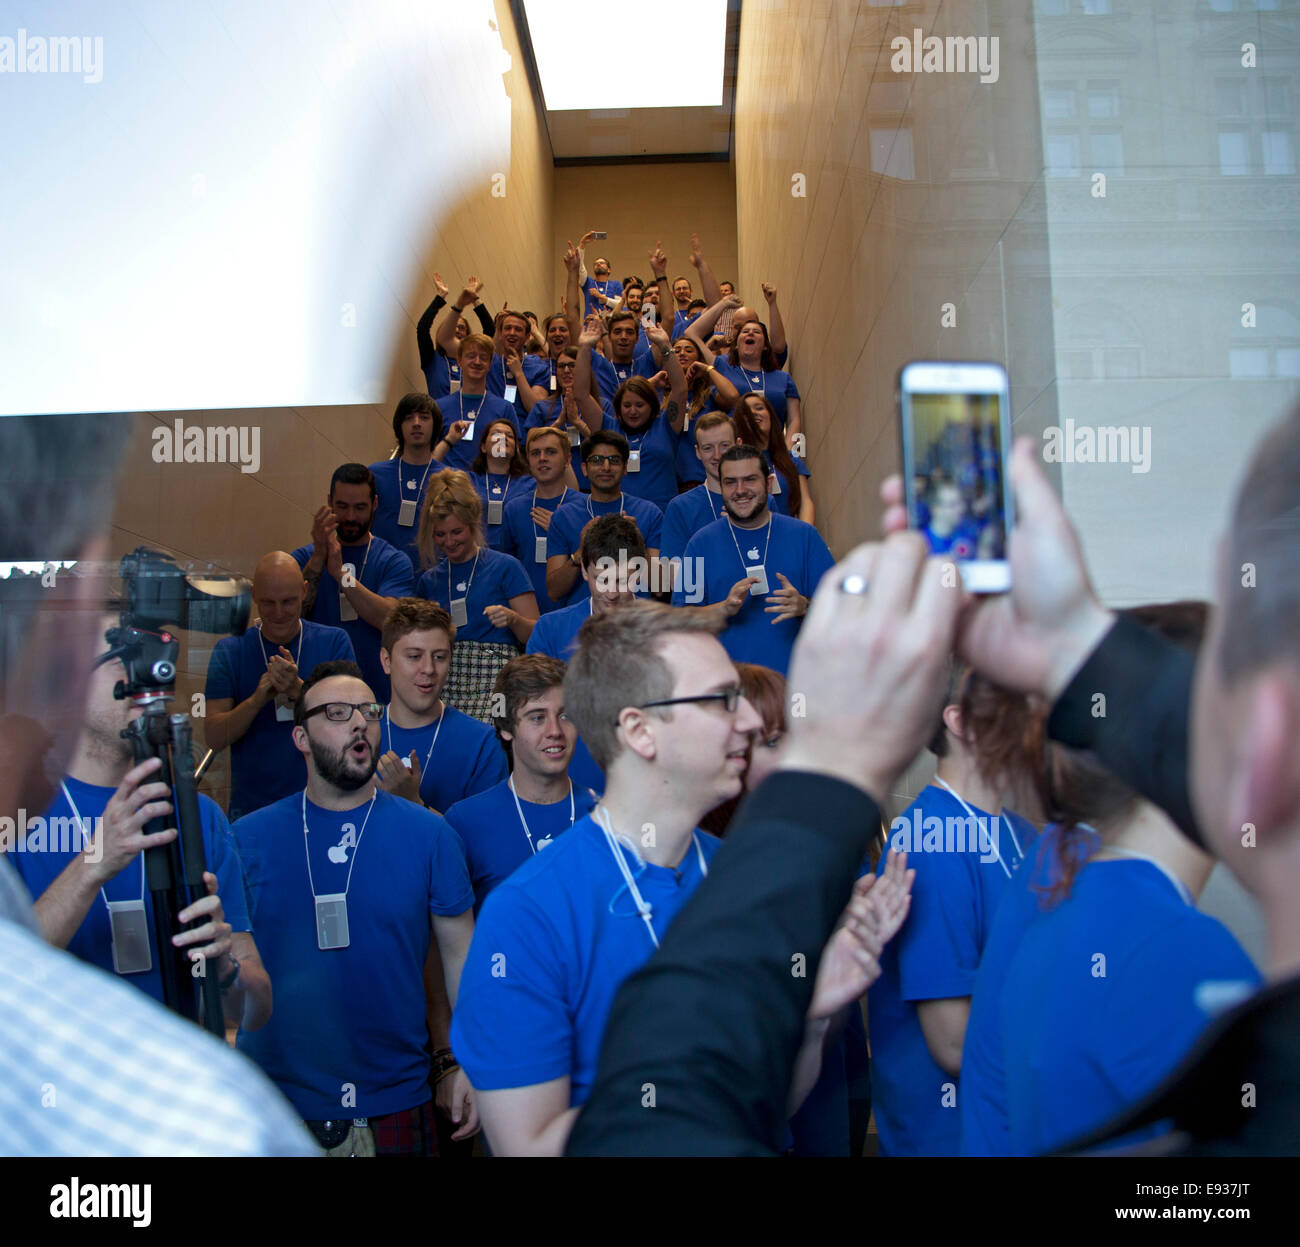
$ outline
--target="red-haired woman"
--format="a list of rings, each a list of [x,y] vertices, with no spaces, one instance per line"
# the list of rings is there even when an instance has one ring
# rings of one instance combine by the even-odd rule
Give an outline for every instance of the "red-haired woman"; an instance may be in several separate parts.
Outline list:
[[[761,450],[765,453],[768,471],[768,504],[773,511],[813,523],[815,511],[809,480],[809,471],[802,459],[791,452],[780,434],[773,406],[767,398],[758,394],[744,394],[736,406],[733,417],[738,442]]]

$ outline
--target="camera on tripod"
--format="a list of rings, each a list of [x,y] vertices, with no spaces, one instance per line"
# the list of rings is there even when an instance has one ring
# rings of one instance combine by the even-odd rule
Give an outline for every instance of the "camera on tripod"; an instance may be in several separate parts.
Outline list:
[[[200,632],[243,635],[252,603],[248,581],[218,573],[185,571],[163,553],[142,546],[121,560],[124,599],[118,625],[106,631],[109,650],[97,661],[101,664],[120,658],[126,677],[115,685],[114,697],[130,700],[143,711],[122,734],[131,743],[135,764],[158,757],[162,765],[154,779],[171,787],[177,838],[145,850],[145,874],[151,899],[164,1003],[171,1009],[202,1024],[216,1035],[225,1033],[218,986],[201,965],[197,977],[182,951],[171,943],[178,914],[206,894],[203,878],[206,865],[192,747],[192,726],[188,714],[166,715],[165,704],[174,692],[180,641],[167,625]],[[158,816],[142,829],[149,834],[165,830],[172,820]]]

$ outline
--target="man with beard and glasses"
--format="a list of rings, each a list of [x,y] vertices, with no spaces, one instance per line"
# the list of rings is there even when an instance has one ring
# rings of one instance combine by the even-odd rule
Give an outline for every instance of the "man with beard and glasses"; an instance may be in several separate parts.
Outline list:
[[[759,450],[738,444],[724,453],[718,468],[725,515],[699,530],[686,544],[685,559],[698,559],[703,571],[704,600],[725,626],[719,638],[733,661],[752,662],[786,674],[800,624],[819,581],[835,562],[823,539],[813,526],[791,517],[773,513],[768,506],[767,479]],[[685,605],[685,592],[680,583],[674,593],[674,605]]]
[[[380,633],[385,619],[399,598],[413,594],[415,575],[408,556],[371,531],[377,505],[377,486],[371,470],[361,463],[347,463],[336,469],[331,478],[327,504],[318,510],[313,519],[312,542],[291,552],[308,582],[302,612],[315,623],[342,627],[349,637],[365,680],[382,700],[389,696],[389,683],[379,659]]]
[[[258,1032],[239,1036],[238,1046],[264,1069],[326,1147],[344,1154],[431,1155],[436,1149],[430,1097],[428,1041],[445,1054],[448,1003],[453,1007],[472,930],[474,898],[458,838],[439,815],[377,788],[374,782],[383,710],[355,664],[330,661],[313,670],[295,707],[294,743],[307,762],[307,788],[240,820],[233,829],[242,860],[251,920],[259,930],[266,966],[281,986],[272,1021]],[[436,1072],[439,1104],[471,1135],[478,1124],[464,1077],[447,1056]],[[427,964],[436,945],[439,965]]]

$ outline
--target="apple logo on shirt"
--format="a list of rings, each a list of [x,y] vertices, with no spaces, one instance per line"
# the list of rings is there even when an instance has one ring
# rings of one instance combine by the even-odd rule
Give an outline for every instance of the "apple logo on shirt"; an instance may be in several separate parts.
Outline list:
[[[549,835],[538,840],[537,845],[538,850],[539,850],[548,846],[552,843],[553,838]]]
[[[466,591],[466,582],[459,582],[456,587],[458,592],[462,592]]]
[[[756,560],[760,557],[756,545],[747,552],[747,556],[749,559]]]
[[[343,834],[339,843],[329,847],[327,854],[329,861],[336,864],[343,864],[347,862],[348,849],[356,847],[357,837],[355,825],[349,822],[343,825]]]

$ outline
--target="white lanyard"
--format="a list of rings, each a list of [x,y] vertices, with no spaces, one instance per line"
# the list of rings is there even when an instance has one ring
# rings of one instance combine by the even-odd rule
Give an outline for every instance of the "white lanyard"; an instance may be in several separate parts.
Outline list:
[[[1195,902],[1186,884],[1171,872],[1163,863],[1148,855],[1117,846],[1109,845],[1103,847],[1103,852],[1118,854],[1127,857],[1147,862],[1165,875],[1174,887],[1181,899],[1189,906],[1193,906]]]
[[[519,818],[522,825],[531,850],[535,856],[537,849],[524,815],[518,794],[513,782],[513,773],[507,782],[515,802]],[[576,811],[572,782],[569,780],[570,827],[574,825]]]
[[[973,810],[960,795],[944,780],[936,774],[935,782],[944,789],[959,802],[973,821],[973,829],[978,831],[978,819]],[[1000,821],[1005,824],[1011,836],[1018,855],[1018,862],[1023,860],[1023,852],[1010,822],[1004,811],[999,816]],[[1013,876],[1004,861],[996,842],[992,846],[999,863],[1009,879]]]
[[[368,536],[360,572],[357,573],[355,578],[357,585],[361,584],[368,559],[369,552],[373,538],[373,532]]]
[[[359,845],[378,794],[377,788],[372,793],[367,812],[355,842],[349,862],[349,869],[346,883],[342,894],[345,900],[349,889],[352,870],[359,851]],[[304,788],[302,802],[302,819],[304,835],[304,846],[310,887],[314,902],[317,900],[311,868],[309,847],[307,842],[308,830],[306,815],[307,794]]]
[[[565,486],[559,502],[554,510],[552,514],[562,506],[567,495],[567,486]],[[534,529],[535,539],[543,535],[539,530],[537,523],[534,518],[532,521]],[[538,486],[535,486],[533,498],[531,506],[535,509],[537,505],[537,494]]]
[[[760,383],[756,388],[746,368],[742,365],[738,365],[742,372],[751,393],[760,393],[766,398],[766,372],[760,368],[759,379]]]
[[[655,948],[659,948],[659,941],[652,924],[652,908],[643,898],[630,871],[625,857],[612,830],[608,813],[602,805],[597,807],[596,818],[604,833],[607,844],[619,867],[630,895],[648,931]],[[699,840],[697,832],[693,829],[692,838],[697,854],[702,877],[707,877],[708,869]],[[634,847],[632,851],[639,863],[644,864]]]
[[[592,510],[591,496],[587,494],[586,501],[586,506],[590,517],[597,518]],[[619,499],[620,503],[620,509],[619,514],[624,516],[625,500],[622,491],[620,491]]]
[[[466,586],[465,595],[466,601],[472,586],[472,582],[476,569],[479,556],[481,553],[481,547],[476,552],[473,566]],[[453,573],[452,571],[453,565],[448,557],[447,562],[448,588],[448,596],[449,604],[452,599],[452,579]]]
[[[444,705],[443,713],[439,715],[434,735],[422,767],[422,775],[428,771],[429,763],[441,729],[442,723],[446,716],[447,709]],[[389,707],[385,707],[385,737],[388,750],[392,752],[391,731],[391,721],[389,715]]]
[[[257,627],[259,641],[259,645],[261,649],[267,669],[269,670],[269,658],[266,653],[262,637],[262,626],[259,620]],[[303,640],[303,628],[300,621],[299,638],[297,650],[294,656],[295,667],[299,662]]]
[[[414,493],[417,500],[424,488],[427,477],[433,465],[434,460],[431,458],[425,469],[424,475],[421,479],[419,486]],[[402,466],[405,461],[399,459],[399,483],[402,473]],[[418,465],[411,464],[412,469]]]
[[[736,524],[728,516],[728,525],[743,571],[748,572],[749,566],[741,552],[735,535]],[[760,566],[766,569],[768,550],[770,546],[772,519],[770,514],[767,525],[767,537],[765,543],[763,560]]]
[[[83,851],[87,848],[91,838],[87,833],[83,820],[68,788],[65,781],[61,781],[61,789],[71,809],[82,838],[82,847]],[[144,854],[142,850],[139,854],[141,881],[140,900],[143,904],[145,890],[145,877]],[[112,911],[103,886],[100,887],[100,894],[111,917]]]
[[[721,494],[718,495],[720,500],[718,508],[715,512],[712,500],[713,495],[713,491],[709,490],[707,484],[701,486],[705,493],[711,514],[716,519],[721,517],[724,508]]]
[[[506,472],[506,483],[505,490],[500,500],[502,504],[507,500],[510,486],[514,479]],[[484,492],[486,496],[490,490],[490,475],[502,475],[500,474],[491,474],[485,471],[484,482]]]

